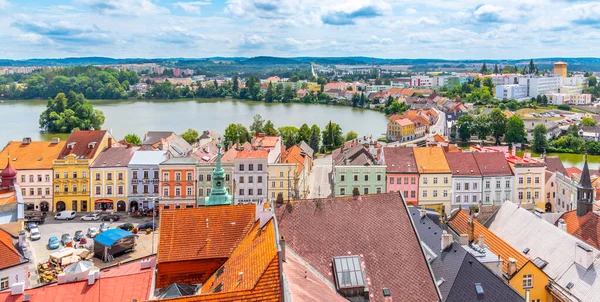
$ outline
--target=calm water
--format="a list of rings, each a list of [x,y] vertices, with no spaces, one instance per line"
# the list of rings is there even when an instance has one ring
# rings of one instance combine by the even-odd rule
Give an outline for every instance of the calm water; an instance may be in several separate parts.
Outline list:
[[[144,133],[150,130],[168,130],[180,133],[190,128],[200,131],[210,129],[223,133],[229,123],[240,123],[248,127],[252,123],[254,114],[261,114],[263,119],[272,121],[276,127],[289,125],[299,127],[306,122],[309,126],[316,123],[322,130],[330,120],[340,125],[345,133],[352,130],[361,135],[385,136],[387,118],[382,114],[375,111],[338,106],[290,103],[285,104],[241,101],[228,99],[196,99],[192,100],[177,100],[128,101],[100,100],[91,101],[96,108],[103,111],[106,119],[102,129],[110,129],[119,140],[129,133],[134,133],[142,137]],[[0,149],[10,140],[20,140],[24,137],[31,137],[35,140],[46,139],[58,136],[63,138],[69,136],[43,133],[39,129],[39,116],[46,107],[46,101],[31,100],[5,101],[0,104]]]

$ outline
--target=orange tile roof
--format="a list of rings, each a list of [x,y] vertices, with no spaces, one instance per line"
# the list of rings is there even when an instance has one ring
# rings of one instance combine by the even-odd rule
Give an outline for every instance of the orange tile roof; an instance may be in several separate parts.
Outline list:
[[[444,155],[443,149],[439,147],[416,147],[413,148],[415,160],[419,171],[419,173],[450,173],[451,171]]]
[[[16,249],[13,243],[12,237],[7,233],[1,230],[0,231],[0,270],[12,266],[17,265],[21,263],[21,255]]]
[[[285,151],[282,156],[282,163],[296,163],[298,168],[297,169],[297,174],[300,174],[304,168],[305,160],[304,155],[303,157],[301,153],[304,151],[301,148],[296,145],[295,145]]]
[[[394,121],[401,126],[406,126],[413,125],[413,122],[410,120],[406,118],[404,118],[395,120]]]
[[[593,212],[589,212],[581,217],[577,216],[576,210],[572,210],[564,213],[561,217],[566,223],[568,233],[593,246],[598,250],[600,247],[600,216]]]
[[[0,301],[11,302],[21,302],[27,294],[31,301],[60,302],[90,301],[99,302],[128,301],[141,301],[149,299],[152,280],[152,270],[148,269],[140,273],[114,277],[100,278],[92,285],[88,285],[86,281],[59,284],[55,283],[51,285],[44,286],[25,290],[24,295],[10,295],[10,291],[0,293]]]
[[[234,148],[230,148],[229,150],[222,155],[221,161],[225,163],[226,162],[233,162],[235,158],[236,158],[239,151]]]
[[[434,141],[442,143],[446,143],[447,141],[444,137],[439,134],[435,134],[433,137]]]
[[[268,150],[261,149],[259,150],[243,150],[238,152],[236,158],[267,158],[268,156]]]
[[[198,295],[164,300],[168,301],[279,301],[282,296],[280,280],[280,274],[279,261],[276,242],[275,226],[273,218],[260,229],[260,221],[255,222],[250,230],[231,255],[229,259],[222,265],[223,271],[218,277],[216,271],[204,284]],[[221,292],[213,293],[214,287],[221,285]]]
[[[269,149],[270,148],[274,148],[280,141],[281,137],[277,136],[264,136],[260,135],[254,137],[254,142],[252,143],[252,147],[257,147],[259,146],[259,142],[262,142],[262,147],[265,148]]]
[[[12,167],[17,170],[38,169],[51,169],[53,161],[61,151],[65,144],[65,142],[60,142],[56,144],[46,141],[34,141],[29,144],[24,144],[19,141],[12,141],[6,145],[0,154],[0,167],[6,167],[9,155],[10,155],[10,162]]]
[[[402,116],[397,114],[394,114],[389,117],[390,122],[392,120],[396,120],[404,118]]]
[[[565,168],[566,172],[567,172],[567,176],[571,178],[576,175],[581,175],[582,171],[577,167],[568,167],[570,168]]]
[[[3,189],[5,190],[0,190],[0,205],[5,205],[15,203],[17,202],[16,194],[14,192],[7,189]]]
[[[165,210],[161,212],[159,246],[157,255],[158,263],[201,259],[227,258],[250,228],[255,219],[256,207],[253,203],[248,205],[228,205],[181,209]]]
[[[491,251],[503,260],[503,272],[507,274],[508,264],[508,258],[514,258],[517,262],[517,272],[530,260],[520,252],[515,249],[476,220],[474,222],[474,238],[479,238],[479,236],[483,234],[485,243]],[[468,234],[469,226],[469,214],[464,210],[460,210],[448,221],[448,225],[456,232],[459,234]]]

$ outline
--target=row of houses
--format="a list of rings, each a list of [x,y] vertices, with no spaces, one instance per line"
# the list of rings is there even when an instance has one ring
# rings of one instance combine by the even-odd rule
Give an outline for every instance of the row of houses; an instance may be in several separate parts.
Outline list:
[[[397,141],[401,141],[401,142],[413,140],[417,138],[422,137],[429,133],[431,125],[434,125],[438,119],[438,113],[432,109],[427,110],[410,110],[401,115],[396,114],[389,117],[386,134],[387,140],[390,142]]]
[[[28,137],[21,141],[9,142],[0,154],[0,165],[16,170],[18,174],[16,178],[26,210],[53,211],[71,210],[85,212],[100,210],[125,211],[133,212],[153,208],[157,201],[161,207],[192,207],[204,204],[205,197],[209,196],[213,182],[211,174],[219,162],[225,171],[222,186],[235,195],[235,203],[257,203],[266,200],[287,200],[300,198],[309,194],[308,175],[311,169],[313,152],[305,142],[285,150],[281,138],[258,135],[249,142],[232,146],[225,152],[217,139],[199,140],[203,143],[195,148],[173,132],[148,132],[140,146],[133,146],[124,142],[116,142],[108,131],[102,130],[74,131],[64,143],[55,138],[51,141],[32,141]]]

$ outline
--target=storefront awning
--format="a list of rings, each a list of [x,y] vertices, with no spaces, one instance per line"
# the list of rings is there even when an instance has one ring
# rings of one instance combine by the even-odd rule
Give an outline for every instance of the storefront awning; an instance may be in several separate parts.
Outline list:
[[[109,199],[99,199],[94,202],[96,203],[111,203],[112,205],[113,201]]]

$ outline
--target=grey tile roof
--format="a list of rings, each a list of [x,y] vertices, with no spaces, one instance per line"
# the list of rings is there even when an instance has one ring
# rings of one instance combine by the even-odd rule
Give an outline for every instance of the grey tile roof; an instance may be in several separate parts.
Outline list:
[[[166,160],[166,151],[158,150],[154,151],[138,150],[133,154],[133,156],[129,163],[129,166],[150,165],[158,165],[162,162]]]
[[[188,157],[174,157],[172,158],[167,160],[159,164],[162,165],[190,165],[198,163],[198,160],[194,159],[196,158]]]
[[[425,217],[421,218],[418,207],[409,207],[409,212],[421,241],[436,254],[436,257],[429,262],[442,297],[442,301],[477,301],[481,300],[492,301],[523,301],[524,299],[514,290],[495,274],[476,259],[456,242],[442,252],[441,247],[441,239],[442,229],[426,215]],[[474,283],[480,283],[484,289],[484,293],[483,297],[477,295]],[[444,281],[438,284],[443,279]]]

